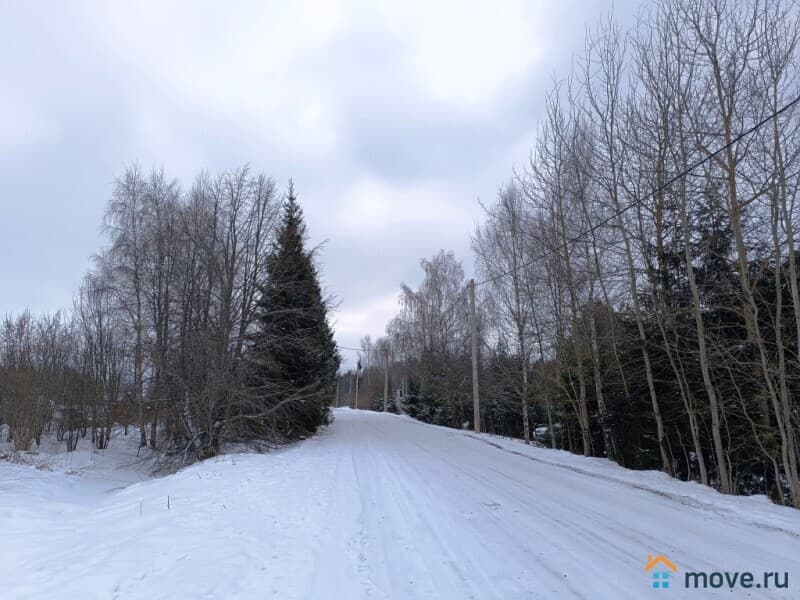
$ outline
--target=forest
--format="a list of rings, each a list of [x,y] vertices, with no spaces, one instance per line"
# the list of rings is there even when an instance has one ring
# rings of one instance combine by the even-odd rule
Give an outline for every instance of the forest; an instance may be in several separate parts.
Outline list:
[[[800,0],[435,0],[220,2],[0,2],[0,319],[0,591],[10,599],[551,600],[612,600],[657,598],[800,599]]]
[[[605,457],[632,469],[659,469],[679,479],[698,481],[728,494],[766,494],[775,502],[800,508],[800,355],[800,292],[795,234],[799,225],[800,113],[798,109],[798,6],[790,2],[726,2],[719,0],[667,0],[647,7],[631,31],[622,31],[612,18],[588,31],[584,50],[569,73],[559,75],[546,95],[545,112],[526,163],[513,169],[471,234],[475,279],[481,429],[591,456]],[[424,276],[419,287],[401,286],[399,313],[387,326],[385,339],[362,341],[364,368],[359,405],[383,403],[383,370],[389,374],[391,402],[424,421],[460,428],[473,426],[470,317],[464,263],[450,251],[420,261]],[[343,403],[351,397],[353,372],[342,377]]]
[[[167,468],[216,455],[226,442],[268,447],[308,436],[327,422],[339,359],[328,320],[329,301],[320,287],[314,250],[307,250],[304,219],[292,186],[281,196],[273,179],[244,167],[214,175],[202,172],[187,190],[159,169],[147,174],[134,165],[116,180],[103,224],[106,244],[95,256],[69,310],[37,317],[28,312],[6,316],[0,325],[0,434],[22,452],[40,444],[43,433],[52,433],[72,451],[81,439],[88,439],[98,450],[107,448],[115,425],[139,436],[139,446],[157,450]]]

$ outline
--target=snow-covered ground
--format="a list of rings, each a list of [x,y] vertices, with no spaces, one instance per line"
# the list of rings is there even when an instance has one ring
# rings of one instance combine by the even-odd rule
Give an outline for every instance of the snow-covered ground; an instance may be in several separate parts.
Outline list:
[[[146,448],[138,449],[139,436],[137,428],[131,428],[126,436],[123,427],[117,427],[112,432],[112,442],[106,450],[96,450],[88,437],[79,439],[76,451],[66,452],[66,441],[57,441],[54,432],[43,434],[41,447],[34,444],[34,452],[13,453],[13,443],[0,441],[0,458],[36,468],[41,471],[59,473],[62,477],[55,477],[55,481],[63,481],[65,486],[79,493],[95,494],[125,487],[132,484],[150,479],[156,464],[151,451]],[[0,470],[0,499],[8,487],[4,472]],[[4,433],[0,433],[0,440],[7,437]],[[3,460],[0,460],[0,468],[4,466]],[[46,492],[57,494],[56,490]]]
[[[658,473],[626,471],[606,461],[526,446],[516,441],[429,426],[404,417],[338,409],[335,423],[319,436],[285,450],[264,455],[235,454],[198,464],[166,477],[142,481],[141,463],[126,451],[73,459],[78,466],[49,461],[51,470],[0,461],[0,591],[7,598],[156,598],[463,599],[584,598],[588,599],[699,598],[800,598],[800,511],[774,506],[763,498],[728,498],[702,486],[678,482]],[[789,571],[789,589],[655,590],[643,569],[648,555],[664,554],[683,571]]]

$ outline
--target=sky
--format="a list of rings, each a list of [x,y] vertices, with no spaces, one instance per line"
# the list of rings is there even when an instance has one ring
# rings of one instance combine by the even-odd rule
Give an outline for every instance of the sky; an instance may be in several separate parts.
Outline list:
[[[491,201],[514,167],[525,166],[542,114],[545,94],[555,77],[563,78],[582,48],[585,30],[612,10],[611,0],[445,1],[402,0],[390,3],[371,0],[188,2],[23,2],[0,0],[0,315],[29,308],[38,313],[68,307],[92,256],[102,245],[101,223],[114,178],[135,161],[147,169],[161,167],[187,186],[201,169],[213,172],[245,165],[274,177],[283,190],[291,177],[307,219],[312,244],[324,243],[320,264],[326,288],[340,300],[334,316],[337,341],[352,347],[366,334],[378,338],[395,313],[401,281],[416,286],[421,280],[420,260],[442,249],[453,250],[471,274],[470,235],[482,214],[477,200]],[[616,0],[613,10],[623,24],[631,20],[639,2]]]

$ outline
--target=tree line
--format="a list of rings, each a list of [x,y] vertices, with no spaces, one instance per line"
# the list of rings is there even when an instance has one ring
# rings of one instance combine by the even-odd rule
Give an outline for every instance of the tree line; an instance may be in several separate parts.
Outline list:
[[[17,450],[28,450],[52,426],[71,451],[84,436],[100,449],[107,447],[115,424],[135,430],[141,447],[148,446],[182,462],[215,455],[224,442],[275,444],[303,437],[327,422],[339,361],[328,320],[329,301],[320,288],[314,250],[308,250],[304,219],[292,186],[281,196],[273,179],[244,167],[212,175],[203,171],[187,190],[160,169],[147,174],[134,165],[116,180],[103,225],[106,241],[76,294],[72,310],[35,318],[28,312],[5,318],[0,329],[0,418]]]
[[[538,441],[589,456],[605,456],[627,467],[656,469],[733,494],[767,493],[774,501],[800,507],[800,401],[800,292],[796,241],[800,163],[800,113],[798,109],[798,4],[792,1],[667,0],[647,6],[632,31],[621,32],[612,18],[596,25],[587,35],[584,54],[565,78],[555,82],[546,97],[546,110],[526,165],[513,171],[471,236],[477,280],[481,419],[486,431]],[[401,311],[387,326],[393,395],[404,398],[407,412],[431,422],[460,427],[472,422],[470,328],[463,264],[450,252],[421,261],[424,277],[419,288],[401,287]]]

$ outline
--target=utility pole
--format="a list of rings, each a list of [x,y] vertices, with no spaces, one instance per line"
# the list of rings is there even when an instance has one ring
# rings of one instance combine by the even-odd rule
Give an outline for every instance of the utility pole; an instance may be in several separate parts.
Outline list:
[[[389,349],[387,344],[384,349],[385,368],[384,381],[384,402],[383,411],[388,413],[388,378],[389,356]]]
[[[355,374],[355,390],[354,405],[354,409],[358,408],[357,401],[358,403],[358,392],[359,376],[359,372],[361,367],[360,356],[358,358],[357,366]]]
[[[340,381],[340,377],[337,372],[336,390],[335,405],[338,409],[339,405],[339,401]]]
[[[469,304],[470,312],[471,334],[472,370],[473,393],[474,415],[473,419],[474,425],[474,429],[477,433],[481,431],[480,422],[479,384],[478,373],[478,353],[476,312],[475,303],[475,283],[474,279],[470,279],[468,288],[469,290]]]

